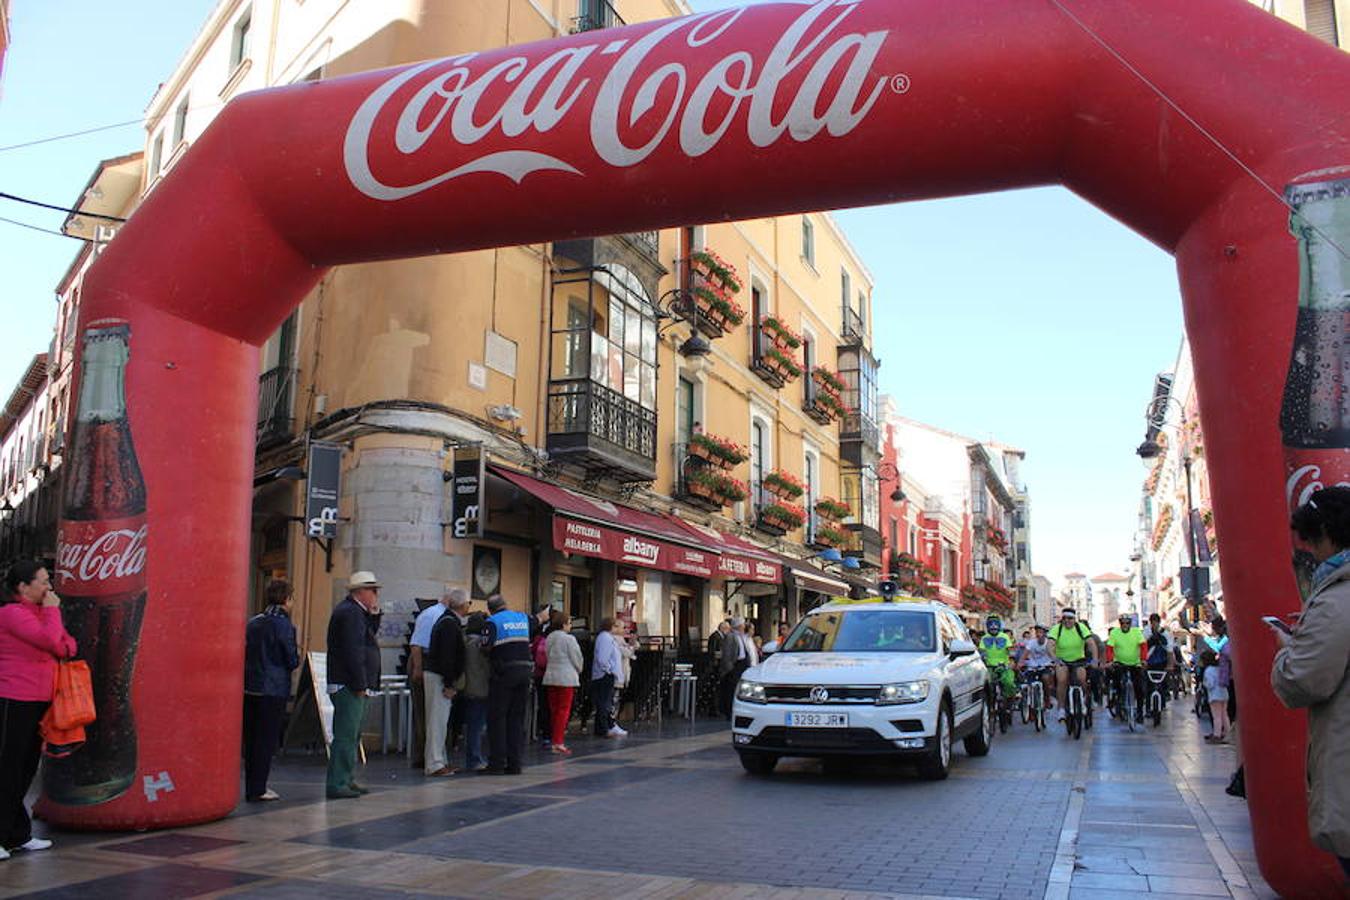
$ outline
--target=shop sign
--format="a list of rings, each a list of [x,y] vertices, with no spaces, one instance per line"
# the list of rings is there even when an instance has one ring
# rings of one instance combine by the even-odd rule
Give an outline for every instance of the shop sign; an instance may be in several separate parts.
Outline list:
[[[305,521],[307,538],[331,539],[336,537],[338,517],[338,500],[340,492],[340,473],[343,448],[337,443],[311,442],[309,446]]]
[[[778,583],[782,581],[781,567],[779,564],[736,555],[725,553],[720,556],[718,572],[722,577],[734,580]]]
[[[702,550],[680,546],[641,534],[611,528],[594,523],[555,515],[554,522],[554,549],[583,556],[595,557],[645,568],[676,572],[705,578],[713,576],[716,566],[716,555]]]
[[[457,447],[454,452],[452,475],[452,536],[458,539],[483,537],[484,484],[485,455],[481,447]]]

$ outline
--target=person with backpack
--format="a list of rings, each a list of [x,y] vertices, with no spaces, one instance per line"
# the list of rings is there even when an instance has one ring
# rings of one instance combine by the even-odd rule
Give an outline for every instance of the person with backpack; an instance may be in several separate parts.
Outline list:
[[[1056,696],[1059,708],[1058,721],[1063,722],[1066,717],[1066,698],[1070,676],[1087,692],[1087,666],[1095,661],[1097,651],[1092,634],[1077,618],[1075,609],[1063,608],[1060,622],[1052,628],[1047,636],[1051,654],[1056,660]]]
[[[465,757],[465,770],[469,772],[483,772],[489,765],[483,746],[484,735],[486,731],[490,677],[490,665],[485,635],[487,616],[482,610],[469,614],[463,629],[463,638],[465,647],[464,666],[464,688],[455,695],[455,705],[460,708],[457,713],[462,724],[462,735]]]

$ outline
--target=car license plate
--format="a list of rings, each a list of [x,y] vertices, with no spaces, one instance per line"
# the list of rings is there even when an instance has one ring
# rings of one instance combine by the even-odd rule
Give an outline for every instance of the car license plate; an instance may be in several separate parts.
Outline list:
[[[786,726],[791,727],[840,728],[848,728],[848,714],[838,713],[789,712],[786,718]]]

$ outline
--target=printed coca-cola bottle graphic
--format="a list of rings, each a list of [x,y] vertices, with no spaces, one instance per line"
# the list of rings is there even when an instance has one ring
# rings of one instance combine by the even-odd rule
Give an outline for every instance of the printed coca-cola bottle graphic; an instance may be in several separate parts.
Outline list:
[[[1287,499],[1291,510],[1305,503],[1315,491],[1327,486],[1350,483],[1350,353],[1345,342],[1350,338],[1350,211],[1350,179],[1301,181],[1286,187],[1285,197],[1291,209],[1290,227],[1299,247],[1300,291],[1296,331],[1280,419],[1287,466]],[[1310,555],[1299,550],[1295,556],[1295,566],[1305,598],[1315,564]]]
[[[59,527],[57,592],[62,596],[62,618],[91,669],[97,720],[86,728],[87,742],[69,757],[44,761],[44,786],[47,797],[57,803],[81,806],[105,802],[125,792],[136,776],[137,736],[131,703],[131,687],[146,598],[146,493],[128,422],[124,385],[131,331],[124,321],[102,320],[91,323],[84,333],[78,404],[72,453],[66,477],[63,514]]]

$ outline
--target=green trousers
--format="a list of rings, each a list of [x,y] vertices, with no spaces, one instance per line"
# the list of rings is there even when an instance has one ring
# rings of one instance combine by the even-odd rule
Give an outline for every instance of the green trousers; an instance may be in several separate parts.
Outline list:
[[[334,706],[333,733],[327,772],[327,790],[331,792],[349,790],[357,760],[357,748],[364,719],[367,698],[353,694],[350,690],[343,688],[330,696]]]

